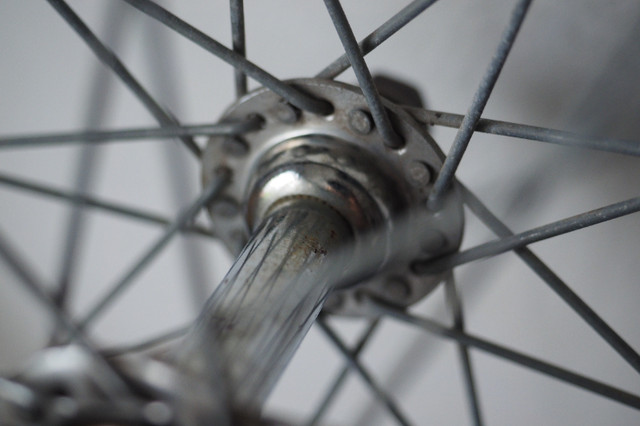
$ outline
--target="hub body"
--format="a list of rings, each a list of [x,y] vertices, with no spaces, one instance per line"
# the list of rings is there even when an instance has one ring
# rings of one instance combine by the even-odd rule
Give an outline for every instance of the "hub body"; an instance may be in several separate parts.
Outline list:
[[[203,157],[203,180],[207,183],[221,166],[232,171],[233,178],[224,195],[209,207],[216,233],[236,256],[255,230],[274,208],[281,203],[311,198],[322,202],[338,212],[352,227],[354,257],[342,282],[336,284],[324,306],[326,312],[353,315],[368,315],[361,301],[363,294],[397,306],[408,306],[428,294],[442,279],[442,275],[420,276],[412,274],[410,265],[413,261],[431,258],[456,250],[461,242],[463,223],[462,204],[455,187],[445,196],[442,209],[435,212],[426,209],[426,201],[437,170],[441,167],[444,156],[423,127],[401,108],[389,102],[385,103],[396,131],[402,136],[404,143],[398,150],[387,147],[371,120],[366,101],[358,88],[338,82],[308,79],[291,81],[301,90],[331,103],[333,112],[324,116],[297,110],[269,90],[260,89],[242,98],[225,113],[222,121],[234,121],[257,115],[264,119],[262,129],[239,136],[215,136],[210,139]]]

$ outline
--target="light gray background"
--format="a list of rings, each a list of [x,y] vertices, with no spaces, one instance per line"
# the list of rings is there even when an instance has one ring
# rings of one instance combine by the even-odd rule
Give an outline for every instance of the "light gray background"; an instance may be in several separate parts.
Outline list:
[[[488,117],[638,140],[640,2],[565,1],[536,0],[484,114]],[[45,2],[3,0],[0,4],[0,135],[10,135],[86,128],[93,79],[107,74],[108,96],[99,96],[105,106],[102,129],[154,125],[153,120],[117,80],[104,72],[86,46]],[[637,159],[475,134],[458,175],[515,230],[521,230],[637,195],[640,169]],[[636,393],[640,392],[638,376],[511,253],[463,267],[456,272],[465,303],[470,331]],[[372,70],[403,79],[417,86],[431,109],[464,113],[510,13],[513,1],[443,0],[366,58]],[[70,4],[113,48],[142,82],[186,124],[215,121],[233,98],[231,67],[126,7],[110,8],[107,1],[75,1]],[[639,280],[640,217],[636,215],[534,245],[533,249],[634,347],[640,349]],[[96,338],[105,343],[128,342],[185,323],[223,274],[229,259],[220,247],[198,238],[177,239],[94,329]],[[416,424],[465,424],[469,418],[455,346],[389,321],[373,339],[363,361],[385,387],[395,392],[398,402]],[[477,374],[483,410],[488,424],[638,424],[638,412],[475,351],[472,355]],[[95,166],[94,194],[172,215],[199,192],[198,166],[184,149],[167,140],[112,144],[100,149],[101,158]],[[342,51],[322,1],[245,1],[249,58],[282,79],[314,75]],[[82,314],[159,234],[159,228],[99,213],[90,213],[74,280],[73,312]],[[49,287],[57,281],[69,208],[58,202],[0,187],[0,226]],[[271,412],[297,419],[312,411],[342,360],[319,332],[313,328],[267,405]],[[47,317],[0,263],[0,370],[11,371],[47,340]],[[78,148],[44,148],[0,151],[0,171],[72,189]],[[329,424],[393,424],[356,377],[351,377],[329,417]],[[229,46],[230,42],[227,1],[165,1],[178,15]],[[344,8],[359,39],[408,2],[347,1]],[[418,312],[446,318],[441,290],[415,308]],[[465,247],[493,236],[469,215]],[[455,132],[437,128],[432,133],[446,152]],[[355,321],[340,322],[345,339],[353,340],[362,325]],[[354,83],[351,72],[340,78]]]

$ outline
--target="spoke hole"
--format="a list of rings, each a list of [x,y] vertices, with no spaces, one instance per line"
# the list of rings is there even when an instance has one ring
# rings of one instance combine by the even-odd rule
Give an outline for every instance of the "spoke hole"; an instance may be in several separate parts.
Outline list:
[[[322,101],[324,105],[324,110],[318,114],[326,117],[327,116],[333,115],[335,111],[335,107],[334,106],[330,101],[323,99],[322,100]]]
[[[252,122],[252,125],[255,121],[255,127],[250,131],[255,131],[266,129],[267,121],[264,115],[257,113],[253,113],[247,116],[247,120]]]
[[[391,138],[385,138],[385,143],[384,141],[385,146],[391,149],[396,150],[400,150],[405,147],[406,143],[405,139],[398,133],[395,134],[398,136]]]
[[[304,93],[307,96],[314,98],[317,102],[318,105],[317,110],[309,111],[315,114],[323,116],[330,116],[335,112],[335,108],[333,104],[328,100],[321,98],[319,98],[305,90],[299,85],[293,84],[292,86],[297,90]]]
[[[406,143],[406,140],[402,133],[397,130],[400,128],[395,116],[391,111],[387,110],[387,114],[388,114],[391,125],[390,129],[392,133],[389,135],[385,135],[383,134],[385,146],[391,149],[395,150],[399,150],[405,147]]]

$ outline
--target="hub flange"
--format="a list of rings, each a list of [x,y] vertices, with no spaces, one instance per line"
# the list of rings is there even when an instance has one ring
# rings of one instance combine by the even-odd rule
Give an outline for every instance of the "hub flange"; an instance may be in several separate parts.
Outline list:
[[[395,129],[403,137],[404,145],[397,150],[387,147],[371,120],[366,101],[358,88],[333,81],[308,79],[289,82],[305,92],[331,103],[333,112],[325,116],[298,110],[267,89],[260,89],[243,97],[224,114],[222,121],[235,121],[258,115],[264,119],[262,129],[237,136],[215,136],[210,139],[203,156],[203,179],[206,184],[220,167],[230,169],[233,177],[223,196],[209,207],[216,234],[222,239],[233,254],[238,254],[252,233],[271,210],[282,203],[310,197],[322,201],[342,215],[353,229],[356,258],[368,257],[361,264],[353,263],[351,276],[362,278],[358,283],[349,282],[335,288],[323,308],[326,312],[353,315],[367,315],[360,301],[364,294],[397,306],[407,306],[417,301],[433,289],[443,276],[415,276],[409,267],[414,260],[431,258],[458,249],[462,235],[463,217],[460,196],[454,188],[444,197],[443,208],[434,213],[425,207],[436,170],[440,169],[444,156],[423,127],[401,108],[389,102],[385,102]]]

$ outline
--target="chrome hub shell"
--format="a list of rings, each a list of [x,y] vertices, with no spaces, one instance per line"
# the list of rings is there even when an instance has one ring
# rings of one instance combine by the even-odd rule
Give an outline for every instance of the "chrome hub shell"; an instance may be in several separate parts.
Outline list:
[[[359,283],[349,282],[339,286],[331,293],[324,307],[325,312],[353,315],[368,315],[360,301],[364,294],[398,306],[408,306],[428,294],[441,279],[443,275],[417,276],[411,272],[410,264],[415,260],[435,257],[458,249],[462,235],[463,223],[462,204],[455,187],[444,197],[443,208],[435,212],[426,209],[426,202],[436,171],[440,169],[444,156],[422,125],[401,108],[389,102],[385,103],[395,129],[404,138],[404,145],[398,149],[388,148],[373,125],[365,99],[358,88],[338,82],[312,79],[290,81],[305,92],[331,103],[334,111],[325,116],[298,110],[267,89],[260,89],[243,97],[224,114],[221,121],[235,121],[258,115],[264,120],[262,128],[239,136],[214,136],[209,141],[203,155],[203,179],[206,184],[220,167],[232,171],[232,178],[222,197],[209,207],[215,234],[222,239],[233,254],[239,253],[252,232],[276,205],[307,197],[318,199],[340,213],[354,229],[356,258],[366,256],[366,271],[354,263],[352,275],[361,278]]]

